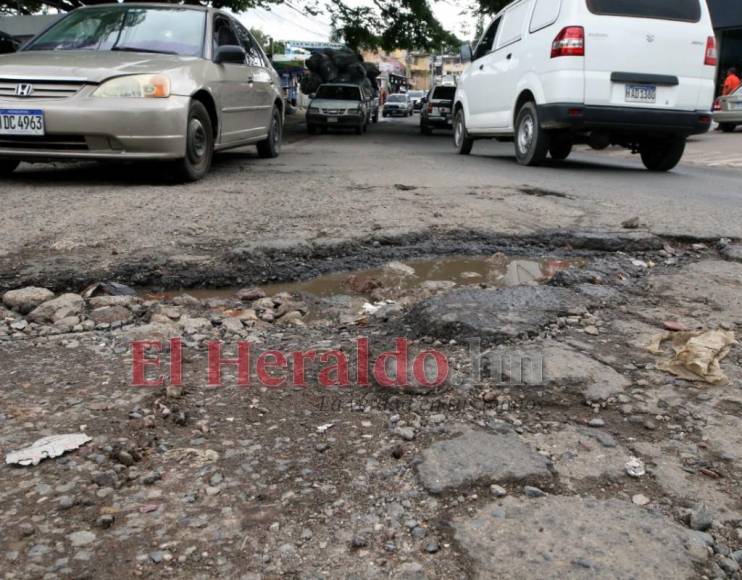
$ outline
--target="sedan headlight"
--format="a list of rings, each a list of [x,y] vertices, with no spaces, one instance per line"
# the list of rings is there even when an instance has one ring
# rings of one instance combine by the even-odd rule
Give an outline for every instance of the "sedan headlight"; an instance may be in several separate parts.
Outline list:
[[[92,95],[96,97],[112,98],[119,97],[158,98],[166,98],[170,96],[170,80],[167,76],[159,74],[153,75],[137,75],[125,76],[112,79],[105,82],[98,87]]]
[[[320,113],[320,108],[318,107],[311,107],[310,105],[309,110],[309,112],[312,113]]]

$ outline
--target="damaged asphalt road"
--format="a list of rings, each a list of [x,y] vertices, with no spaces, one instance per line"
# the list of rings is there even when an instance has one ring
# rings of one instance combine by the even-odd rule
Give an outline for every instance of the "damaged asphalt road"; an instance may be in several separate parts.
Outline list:
[[[71,445],[33,465],[0,466],[0,576],[7,578],[165,577],[466,579],[471,578],[742,578],[742,349],[742,247],[736,218],[731,174],[684,166],[666,177],[635,171],[630,160],[591,165],[598,156],[578,153],[573,162],[533,170],[520,168],[503,154],[511,145],[477,144],[469,160],[452,155],[448,136],[419,140],[414,124],[383,122],[361,137],[341,135],[294,139],[277,161],[233,153],[220,159],[207,181],[178,188],[163,184],[152,167],[143,175],[126,168],[24,168],[0,195],[0,382],[0,452],[10,464],[29,455],[24,449],[47,436],[76,434]],[[460,271],[456,280],[421,275],[414,257],[479,256],[486,265],[535,260],[557,265],[541,280],[526,268],[520,285],[505,287],[499,275]],[[347,270],[340,292],[321,296],[271,290],[270,283],[303,279]],[[222,341],[222,357],[237,357],[239,341],[249,345],[248,386],[236,365],[223,365],[217,387],[209,373],[210,342]],[[705,366],[669,339],[649,351],[665,335],[725,338]],[[445,381],[428,386],[442,359],[428,356],[419,369],[411,359],[394,370],[373,363],[403,343],[413,357],[436,352],[446,363]],[[359,343],[369,345],[370,377],[361,387]],[[113,285],[82,292],[90,283],[109,280],[136,286],[138,293]],[[161,340],[162,349],[134,351],[135,340]],[[347,355],[351,373],[324,366]],[[385,386],[405,373],[415,378],[409,386]],[[161,386],[132,386],[163,373]],[[210,295],[188,288],[239,288]],[[387,273],[383,278],[357,272],[370,267]]]
[[[724,384],[684,380],[657,368],[672,352],[650,353],[647,346],[668,328],[738,330],[742,321],[742,263],[726,259],[737,248],[665,243],[662,248],[617,252],[578,250],[582,263],[557,273],[547,284],[495,289],[475,277],[465,289],[432,282],[418,286],[374,285],[373,298],[385,306],[364,314],[349,295],[318,298],[244,290],[236,297],[198,300],[182,293],[167,299],[98,295],[90,298],[31,289],[5,295],[0,332],[5,388],[0,391],[0,447],[8,453],[55,433],[83,433],[93,440],[76,450],[33,467],[3,466],[0,511],[5,577],[209,576],[259,578],[506,578],[544,577],[739,578],[742,555],[742,369],[738,344],[721,359]],[[450,362],[450,379],[438,388],[393,389],[378,386],[322,387],[321,367],[307,364],[308,387],[239,386],[235,368],[224,367],[221,387],[207,385],[208,341],[223,340],[225,356],[235,356],[237,340],[250,341],[252,353],[342,350],[351,356],[358,336],[368,338],[372,357],[392,348],[401,336],[413,353],[434,348]],[[131,340],[182,337],[182,386],[133,388]],[[496,317],[513,332],[473,344],[465,338],[485,335]],[[400,276],[415,276],[401,264],[387,267]],[[457,341],[450,332],[455,327],[470,329]],[[162,351],[163,364],[174,354]]]
[[[33,283],[60,288],[109,278],[138,283],[167,276],[166,285],[221,285],[240,277],[260,283],[261,273],[289,280],[297,276],[297,271],[271,272],[282,251],[293,265],[297,256],[326,258],[341,254],[363,255],[364,246],[401,240],[456,237],[463,245],[476,234],[501,243],[509,237],[536,236],[548,243],[550,231],[620,231],[622,223],[638,216],[642,231],[683,239],[741,238],[739,171],[705,169],[686,164],[668,175],[656,175],[639,169],[639,163],[596,153],[576,153],[573,160],[540,168],[521,168],[512,159],[512,143],[478,142],[471,157],[454,155],[450,135],[420,136],[415,117],[407,121],[380,122],[362,136],[338,134],[307,138],[296,125],[280,159],[260,160],[251,149],[218,155],[214,170],[203,182],[185,186],[169,186],[160,166],[80,165],[76,166],[26,165],[3,184],[0,197],[0,290]],[[265,261],[259,249],[268,247],[270,255]],[[193,280],[192,272],[204,272]]]

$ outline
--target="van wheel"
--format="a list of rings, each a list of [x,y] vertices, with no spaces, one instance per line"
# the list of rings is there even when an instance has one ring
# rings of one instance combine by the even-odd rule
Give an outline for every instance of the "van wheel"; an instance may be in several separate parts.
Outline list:
[[[16,160],[10,159],[0,159],[0,176],[4,176],[9,175],[19,166],[20,162]]]
[[[735,131],[736,129],[736,125],[731,123],[721,123],[719,126],[720,130],[725,133],[730,133]]]
[[[464,155],[470,154],[473,146],[473,139],[470,137],[466,128],[464,112],[462,107],[456,114],[454,125],[454,144],[459,154]]]
[[[568,158],[572,151],[573,145],[572,138],[568,135],[555,135],[557,136],[552,136],[549,148],[549,153],[552,159],[557,160],[564,160]]]
[[[282,127],[280,110],[274,105],[271,120],[271,124],[267,138],[257,143],[257,149],[258,153],[261,158],[276,158],[280,153],[282,141]]]
[[[518,114],[516,122],[515,151],[518,163],[525,166],[536,166],[542,164],[548,154],[550,145],[550,136],[540,126],[536,105],[532,102],[526,102]]]
[[[686,137],[677,137],[663,140],[651,139],[647,139],[641,142],[640,147],[640,152],[641,158],[646,168],[651,171],[660,172],[665,172],[674,168],[681,160],[685,150],[686,144]]]
[[[185,157],[176,161],[174,165],[175,178],[179,181],[192,182],[202,179],[209,171],[213,157],[214,143],[213,127],[207,110],[201,102],[195,100],[191,102],[186,129],[186,146]]]

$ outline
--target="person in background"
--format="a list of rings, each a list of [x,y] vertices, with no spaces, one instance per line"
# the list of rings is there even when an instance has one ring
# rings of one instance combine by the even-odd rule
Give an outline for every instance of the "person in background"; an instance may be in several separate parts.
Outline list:
[[[739,78],[737,69],[733,67],[728,69],[726,78],[723,85],[722,95],[726,96],[732,93],[739,88],[742,84],[742,80]]]

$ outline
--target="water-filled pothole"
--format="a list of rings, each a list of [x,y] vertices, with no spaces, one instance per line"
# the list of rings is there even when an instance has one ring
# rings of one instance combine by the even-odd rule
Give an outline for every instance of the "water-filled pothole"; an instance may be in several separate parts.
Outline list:
[[[259,287],[269,296],[282,293],[299,294],[308,294],[323,298],[340,295],[355,295],[373,298],[374,292],[380,289],[401,293],[427,287],[436,282],[449,286],[482,285],[493,287],[505,287],[529,284],[539,284],[550,280],[558,271],[584,266],[584,259],[561,259],[544,257],[534,258],[510,256],[499,253],[491,256],[453,256],[390,262],[379,268],[332,273],[304,281],[266,284]],[[168,299],[186,293],[200,299],[221,298],[234,298],[238,288],[168,290],[164,293],[142,292],[149,296]]]

